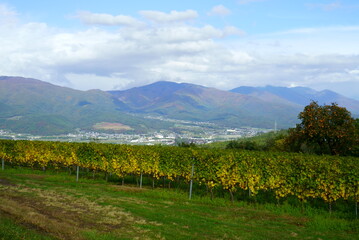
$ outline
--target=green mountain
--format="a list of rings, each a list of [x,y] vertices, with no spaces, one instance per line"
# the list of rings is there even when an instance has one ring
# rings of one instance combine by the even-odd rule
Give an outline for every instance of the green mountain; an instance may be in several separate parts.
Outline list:
[[[80,91],[54,85],[34,79],[23,78],[19,77],[0,77],[0,128],[5,129],[9,129],[16,132],[47,135],[73,132],[76,128],[92,130],[94,125],[101,122],[116,123],[128,126],[139,131],[147,131],[149,121],[134,117],[118,110],[110,94],[106,92],[98,90]]]
[[[269,128],[273,127],[275,121],[283,127],[289,127],[294,125],[296,121],[296,117],[300,109],[299,105],[284,101],[280,102],[270,101],[264,101],[259,98],[201,86],[192,84],[182,83],[181,84],[163,81],[152,84],[123,91],[109,91],[114,96],[119,107],[129,112],[164,116],[177,119],[196,121],[208,121],[232,127],[248,126],[255,127],[265,127]]]
[[[313,100],[318,102],[321,105],[327,104],[336,103],[340,106],[345,107],[355,115],[359,115],[359,101],[352,99],[348,98],[344,96],[329,90],[317,91],[309,88],[301,87],[291,87],[293,88],[283,87],[268,86],[262,87],[251,87],[241,86],[230,91],[232,92],[258,97],[266,101],[275,99],[278,101],[285,101],[300,105],[302,108],[307,105]]]
[[[320,100],[332,102],[331,99],[339,99],[347,101],[353,109],[359,109],[359,102],[344,97],[332,92],[326,91],[317,93],[313,90],[304,88],[289,89],[272,87],[263,89],[246,87],[238,88],[236,92],[224,91],[192,84],[161,81],[152,84],[123,91],[111,91],[107,92],[98,90],[81,91],[55,85],[34,79],[18,77],[0,77],[0,129],[5,129],[21,133],[28,133],[42,135],[49,135],[73,132],[77,129],[92,131],[129,132],[145,133],[152,130],[171,129],[177,125],[172,121],[159,121],[147,116],[159,116],[165,118],[203,122],[211,122],[224,127],[252,127],[273,128],[276,121],[278,128],[286,128],[294,126],[297,121],[297,115],[303,108],[303,103],[315,95]]]

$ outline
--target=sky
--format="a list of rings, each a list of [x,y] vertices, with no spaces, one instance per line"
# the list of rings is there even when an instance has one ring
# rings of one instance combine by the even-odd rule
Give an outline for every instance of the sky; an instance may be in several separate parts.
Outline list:
[[[0,76],[19,76],[39,79],[58,85],[81,90],[97,89],[106,90],[123,90],[160,81],[186,82],[224,90],[228,90],[241,86],[263,86],[270,85],[290,87],[299,86],[309,87],[318,90],[328,89],[359,100],[359,1],[355,0],[217,0],[183,0],[179,1],[139,0],[103,0],[99,1],[87,0],[63,0],[59,1],[37,0],[0,0]]]

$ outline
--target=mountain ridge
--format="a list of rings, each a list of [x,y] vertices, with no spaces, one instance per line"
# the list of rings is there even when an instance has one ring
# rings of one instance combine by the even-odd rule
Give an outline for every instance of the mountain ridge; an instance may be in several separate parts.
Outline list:
[[[267,93],[286,100],[293,103],[297,104],[303,107],[307,105],[312,101],[317,101],[321,105],[327,104],[336,103],[340,106],[344,106],[345,107],[354,114],[359,115],[359,101],[349,98],[330,90],[324,89],[326,90],[317,91],[310,88],[304,87],[294,87],[290,88],[286,87],[276,87],[271,85],[263,87],[241,87],[235,88],[229,91],[250,95],[254,95],[263,94]]]
[[[53,134],[59,134],[72,132],[78,128],[91,130],[93,125],[99,122],[113,121],[122,123],[126,125],[131,123],[135,126],[140,125],[141,121],[125,113],[117,111],[110,94],[106,92],[98,90],[92,91],[85,91],[75,90],[70,88],[57,86],[52,84],[35,79],[16,77],[3,77],[0,81],[0,109],[1,113],[0,122],[0,128],[7,129],[17,132],[48,135]]]
[[[303,109],[304,105],[298,104],[307,101],[311,94],[321,100],[338,99],[359,113],[359,102],[330,91],[317,91],[307,88],[290,89],[282,87],[242,87],[228,91],[220,90],[189,83],[180,83],[161,81],[147,85],[119,91],[108,91],[96,90],[82,91],[54,85],[40,80],[27,78],[1,76],[0,81],[0,129],[6,129],[16,132],[28,133],[45,135],[67,133],[80,129],[92,131],[98,130],[99,123],[115,124],[128,132],[146,132],[155,130],[176,128],[175,124],[148,119],[146,116],[158,116],[173,119],[208,122],[227,127],[249,127],[272,128],[275,121],[283,128],[293,127],[297,121],[298,113]]]
[[[133,111],[142,113],[153,114],[163,114],[172,118],[184,119],[185,118],[197,121],[207,121],[225,124],[233,127],[236,123],[250,125],[252,121],[257,123],[261,126],[272,126],[276,116],[283,116],[287,122],[293,123],[290,118],[286,118],[282,111],[277,111],[280,107],[286,110],[286,114],[290,113],[291,116],[295,116],[298,109],[292,104],[277,103],[277,106],[271,107],[270,103],[262,101],[261,99],[250,96],[198,85],[185,83],[175,83],[162,81],[148,85],[123,91],[112,91],[110,92],[121,105],[126,104],[131,107]],[[172,86],[170,94],[156,95],[156,98],[152,98],[152,89],[168,88],[169,85]],[[188,111],[191,116],[188,116]],[[283,125],[286,122],[282,121]],[[252,118],[251,120],[245,118]]]

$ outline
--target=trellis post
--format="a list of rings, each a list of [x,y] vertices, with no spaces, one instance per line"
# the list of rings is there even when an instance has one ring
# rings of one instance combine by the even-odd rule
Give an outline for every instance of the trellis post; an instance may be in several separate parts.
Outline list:
[[[190,185],[189,196],[190,201],[192,197],[192,190],[193,182],[194,168],[194,164],[192,164],[191,175]]]

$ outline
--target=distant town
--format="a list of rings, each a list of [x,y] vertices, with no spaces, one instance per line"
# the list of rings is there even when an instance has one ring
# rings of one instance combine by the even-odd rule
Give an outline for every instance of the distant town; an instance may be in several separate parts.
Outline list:
[[[221,127],[212,123],[206,122],[195,122],[171,119],[157,118],[161,121],[171,121],[176,123],[176,130],[163,130],[140,134],[112,133],[108,133],[92,131],[87,131],[79,129],[72,133],[53,136],[37,136],[29,134],[14,133],[8,130],[0,129],[0,139],[25,140],[52,141],[81,142],[95,142],[106,143],[144,145],[175,145],[181,142],[200,144],[212,143],[213,142],[232,140],[240,138],[250,137],[271,131],[274,129],[267,129],[247,127],[231,128]]]

